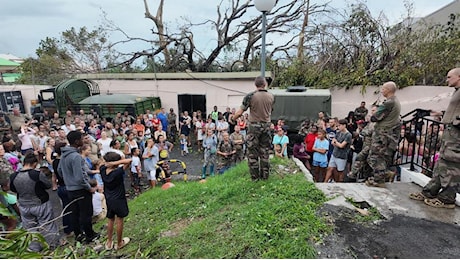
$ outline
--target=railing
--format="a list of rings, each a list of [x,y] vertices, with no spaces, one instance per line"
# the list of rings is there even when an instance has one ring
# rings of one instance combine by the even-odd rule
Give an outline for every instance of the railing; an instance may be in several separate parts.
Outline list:
[[[437,159],[441,143],[441,134],[445,126],[439,121],[430,118],[430,112],[422,109],[416,109],[400,117],[402,118],[401,136],[394,162],[395,166],[409,165],[411,171],[421,172],[430,177],[432,176],[434,165]]]

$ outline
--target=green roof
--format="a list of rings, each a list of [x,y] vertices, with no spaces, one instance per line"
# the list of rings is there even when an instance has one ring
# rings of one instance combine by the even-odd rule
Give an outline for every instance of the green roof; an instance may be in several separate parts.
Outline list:
[[[132,95],[126,94],[111,94],[107,95],[94,95],[86,98],[79,102],[79,104],[134,104],[134,103],[148,99],[147,97],[140,97]]]
[[[14,82],[21,77],[21,73],[2,73],[3,82],[8,83],[12,83]]]
[[[6,59],[0,58],[0,66],[20,66],[20,64]]]
[[[9,72],[15,71],[20,65],[19,63],[13,62],[9,60],[1,58],[0,59],[0,73]]]

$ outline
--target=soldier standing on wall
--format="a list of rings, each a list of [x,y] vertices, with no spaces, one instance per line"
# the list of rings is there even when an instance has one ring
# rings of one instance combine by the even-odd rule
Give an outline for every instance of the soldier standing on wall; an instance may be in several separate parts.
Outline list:
[[[246,138],[248,153],[248,163],[252,180],[255,181],[262,179],[268,179],[270,166],[269,163],[269,157],[270,145],[272,140],[270,127],[271,123],[271,115],[274,103],[274,96],[265,89],[267,86],[267,82],[265,78],[259,75],[255,80],[256,91],[250,93],[245,96],[240,107],[233,116],[230,117],[231,121],[235,122],[249,107],[250,109],[248,131]]]
[[[430,206],[440,208],[455,208],[456,193],[460,191],[460,152],[459,154],[460,141],[460,68],[454,68],[448,72],[446,81],[449,87],[454,87],[455,91],[452,97],[441,122],[445,124],[445,129],[442,136],[440,154],[435,166],[432,178],[423,188],[422,192],[414,193],[410,194],[410,199],[419,200]],[[442,112],[435,112],[431,111],[431,116],[441,116]]]

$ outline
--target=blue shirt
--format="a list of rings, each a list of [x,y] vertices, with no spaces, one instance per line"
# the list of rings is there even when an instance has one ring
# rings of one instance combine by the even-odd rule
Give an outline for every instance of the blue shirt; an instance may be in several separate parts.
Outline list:
[[[282,148],[284,145],[289,143],[289,138],[285,135],[282,136],[276,135],[273,138],[273,142],[271,142],[275,145],[279,144]],[[283,156],[287,157],[287,147],[286,148],[283,152]]]
[[[327,139],[321,140],[318,138],[317,138],[314,143],[313,148],[320,149],[324,149],[328,150],[329,148],[329,142]],[[315,161],[322,162],[326,162],[328,161],[327,152],[323,154],[320,153],[315,151],[313,154],[313,160]]]

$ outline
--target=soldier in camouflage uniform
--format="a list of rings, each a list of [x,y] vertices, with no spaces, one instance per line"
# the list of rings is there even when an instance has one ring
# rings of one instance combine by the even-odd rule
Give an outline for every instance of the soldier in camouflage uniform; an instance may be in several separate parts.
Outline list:
[[[3,137],[5,134],[10,132],[11,127],[9,123],[5,120],[5,118],[4,114],[0,114],[0,142],[2,141]]]
[[[11,164],[9,163],[7,159],[4,158],[5,150],[3,146],[4,145],[0,145],[0,185],[4,185],[9,182],[9,179],[10,175],[14,173],[14,171]]]
[[[248,131],[246,138],[248,153],[248,163],[252,180],[255,181],[262,179],[268,179],[270,167],[269,160],[269,152],[272,139],[270,126],[271,124],[271,113],[273,109],[274,100],[274,96],[266,90],[267,82],[264,77],[259,76],[255,80],[255,85],[257,90],[246,95],[243,100],[242,104],[236,113],[231,118],[232,121],[236,121],[249,107],[250,109]]]
[[[235,149],[234,160],[235,163],[238,163],[242,161],[244,157],[244,152],[243,147],[245,140],[244,136],[241,134],[240,130],[240,126],[236,125],[235,124],[234,131],[230,136],[230,139],[233,144]]]
[[[422,192],[409,194],[411,199],[419,200],[430,206],[440,208],[455,208],[456,193],[460,191],[460,129],[460,68],[456,68],[449,71],[447,75],[447,82],[449,87],[454,87],[455,91],[444,115],[441,122],[445,124],[445,129],[442,136],[441,143],[440,155],[434,169],[433,176],[429,182],[424,186]],[[439,112],[431,112],[432,116],[443,115]]]
[[[396,89],[396,84],[393,82],[385,82],[381,88],[381,93],[386,99],[382,104],[377,107],[377,111],[371,116],[371,122],[375,122],[374,130],[372,134],[372,140],[367,161],[372,170],[373,177],[371,177],[366,181],[366,185],[376,187],[385,187],[385,179],[387,175],[392,174],[389,168],[397,148],[400,137],[400,129],[401,125],[400,116],[401,107],[399,101],[395,95]]]
[[[223,138],[218,145],[217,149],[217,153],[220,157],[219,163],[218,168],[219,166],[219,173],[223,173],[226,170],[231,167],[234,161],[233,157],[236,152],[236,151],[233,144],[230,139],[229,136],[228,132],[223,132],[222,134],[222,138]]]
[[[6,192],[9,188],[9,183],[10,177],[14,172],[12,166],[8,161],[8,160],[3,157],[5,153],[5,151],[3,145],[0,145],[0,185],[2,189],[0,191],[0,203],[1,203],[7,208],[10,206],[6,200],[4,198],[4,192]],[[0,222],[5,225],[6,229],[10,231],[14,230],[16,228],[17,220],[15,217],[10,217],[4,216],[0,214]]]
[[[349,178],[354,179],[361,177],[365,178],[369,177],[368,174],[373,171],[368,164],[367,160],[370,150],[372,142],[372,135],[374,128],[375,123],[369,122],[363,129],[360,134],[363,138],[363,148],[357,155],[351,171],[348,175]]]
[[[368,174],[372,172],[372,168],[368,165],[367,160],[369,153],[372,141],[372,135],[374,128],[375,122],[368,122],[366,126],[358,133],[363,139],[363,147],[356,157],[354,164],[352,166],[351,172],[348,173],[348,177],[352,179],[360,178],[365,178],[370,177]],[[371,109],[371,116],[377,111],[377,106],[373,105]]]

